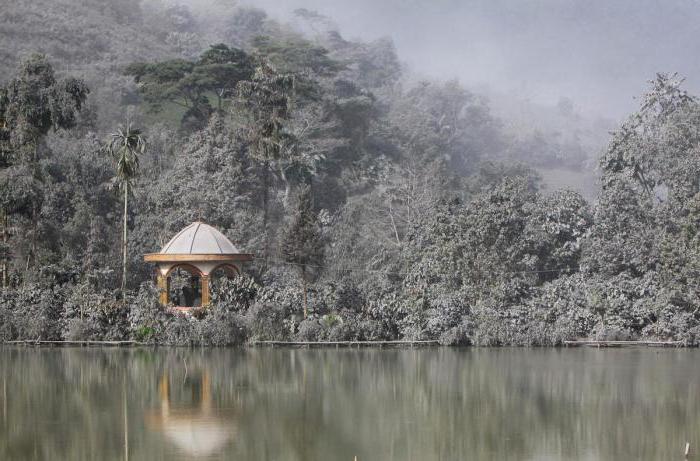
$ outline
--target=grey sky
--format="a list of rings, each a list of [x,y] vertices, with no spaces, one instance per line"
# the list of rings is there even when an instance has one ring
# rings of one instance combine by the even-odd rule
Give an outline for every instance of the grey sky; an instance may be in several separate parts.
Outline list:
[[[570,96],[584,112],[619,117],[637,107],[633,97],[638,96],[657,71],[679,72],[686,77],[689,88],[696,90],[700,45],[700,4],[694,0],[603,0],[587,1],[565,0],[369,0],[245,0],[244,4],[261,7],[273,18],[289,20],[294,9],[302,7],[315,10],[332,18],[346,37],[368,40],[384,36],[394,38],[401,59],[415,71],[425,76],[443,79],[456,78],[468,85],[487,85],[499,92],[513,92],[539,103],[554,103],[562,96]]]

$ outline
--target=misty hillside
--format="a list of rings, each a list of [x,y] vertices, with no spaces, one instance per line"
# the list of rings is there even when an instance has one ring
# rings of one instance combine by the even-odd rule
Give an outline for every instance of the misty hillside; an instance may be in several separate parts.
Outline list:
[[[99,0],[87,0],[79,2],[67,0],[38,0],[30,2],[8,2],[3,5],[3,13],[0,25],[0,36],[3,42],[3,48],[0,52],[3,78],[8,78],[19,57],[35,51],[45,53],[61,64],[60,68],[73,69],[97,64],[104,65],[110,63],[115,66],[140,59],[154,59],[172,54],[155,29],[146,23],[138,0],[123,0],[106,2]]]
[[[301,7],[282,17],[254,7],[217,0],[194,2],[64,0],[6,6],[0,19],[3,48],[0,88],[0,339],[128,338],[159,344],[236,344],[250,340],[332,340],[429,339],[445,344],[556,345],[580,337],[667,338],[697,345],[700,320],[697,294],[691,282],[700,274],[700,172],[700,103],[677,74],[638,75],[646,89],[638,94],[639,107],[618,124],[584,109],[575,91],[550,102],[521,91],[452,78],[426,78],[427,73],[408,64],[391,36],[350,37],[331,15]],[[154,266],[143,259],[187,226],[203,220],[254,257],[239,277],[219,273],[206,300],[203,273],[182,265],[154,279]],[[437,54],[422,66],[490,65],[483,62]],[[179,307],[196,308],[200,318],[176,316],[167,299]],[[424,45],[440,40],[425,36]],[[538,60],[526,70],[537,72]]]
[[[127,65],[134,62],[180,57],[188,60],[197,56],[211,44],[220,42],[254,51],[254,38],[260,36],[275,37],[282,41],[308,40],[328,50],[328,57],[337,61],[343,69],[341,73],[374,93],[375,97],[386,98],[401,88],[407,89],[419,82],[402,64],[389,38],[366,43],[344,39],[336,30],[333,19],[305,10],[298,12],[289,26],[269,19],[263,10],[245,7],[233,7],[227,2],[203,2],[191,8],[177,3],[129,0],[114,2],[80,1],[80,14],[75,14],[75,0],[9,3],[0,21],[0,37],[9,45],[0,50],[0,80],[7,79],[21,58],[32,52],[45,52],[60,73],[69,73],[84,78],[91,89],[89,104],[97,115],[96,126],[101,132],[107,130],[137,103],[133,81],[123,73]],[[570,186],[592,199],[595,194],[594,167],[595,159],[606,141],[608,133],[576,113],[575,109],[547,108],[515,98],[484,92],[486,106],[494,105],[492,112],[500,118],[504,137],[498,150],[490,153],[492,160],[506,159],[525,163],[541,171],[546,185],[552,168],[570,170]],[[156,118],[141,109],[149,123],[171,123],[177,119],[178,108],[171,107],[175,114],[161,113]]]
[[[3,6],[3,13],[0,17],[0,40],[3,44],[0,54],[0,79],[8,80],[20,59],[34,52],[46,53],[59,72],[77,75],[85,79],[91,89],[91,105],[101,114],[100,121],[105,122],[121,117],[122,96],[131,85],[130,79],[123,77],[123,68],[135,60],[144,60],[178,56],[177,51],[165,42],[166,31],[148,22],[137,0],[104,1],[100,0],[87,0],[79,2],[72,0],[38,0],[30,2],[7,2]]]
[[[644,92],[647,81],[660,71],[678,72],[687,78],[686,86],[696,94],[700,88],[700,66],[694,57],[700,51],[696,36],[700,13],[695,0],[592,0],[585,2],[574,0],[513,1],[509,0],[436,0],[429,2],[397,0],[356,0],[352,2],[321,0],[255,0],[256,4],[277,20],[291,17],[294,9],[305,8],[330,17],[337,28],[350,37],[362,37],[368,40],[383,36],[392,37],[403,60],[419,74],[438,79],[458,78],[467,86],[490,86],[492,91],[517,94],[538,104],[556,105],[560,97],[568,97],[590,117],[602,116],[618,120],[637,107],[636,98]],[[199,0],[192,5],[212,3],[210,0]]]

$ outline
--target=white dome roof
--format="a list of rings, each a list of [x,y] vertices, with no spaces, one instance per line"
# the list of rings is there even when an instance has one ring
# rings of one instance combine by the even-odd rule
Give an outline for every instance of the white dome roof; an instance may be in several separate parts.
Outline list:
[[[240,252],[222,233],[213,227],[202,222],[194,222],[183,229],[177,234],[161,249],[160,254],[239,254]]]

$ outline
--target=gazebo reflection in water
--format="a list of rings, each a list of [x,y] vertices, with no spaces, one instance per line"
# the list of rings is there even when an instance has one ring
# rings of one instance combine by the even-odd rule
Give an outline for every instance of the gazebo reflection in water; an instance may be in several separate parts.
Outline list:
[[[157,267],[157,282],[160,293],[160,303],[164,306],[174,305],[173,309],[188,312],[195,308],[205,307],[209,304],[211,284],[218,278],[224,276],[230,278],[240,274],[242,264],[253,259],[252,254],[242,252],[232,244],[230,240],[219,231],[210,225],[197,221],[178,232],[159,252],[145,255],[143,260],[155,263]]]
[[[214,407],[211,389],[210,373],[205,370],[192,370],[183,377],[178,374],[171,377],[166,369],[158,381],[159,408],[146,412],[145,417],[147,427],[154,431],[161,433],[183,453],[193,457],[205,457],[213,455],[223,450],[236,434],[235,411],[231,409],[223,410]],[[178,387],[172,388],[170,383],[181,383]]]

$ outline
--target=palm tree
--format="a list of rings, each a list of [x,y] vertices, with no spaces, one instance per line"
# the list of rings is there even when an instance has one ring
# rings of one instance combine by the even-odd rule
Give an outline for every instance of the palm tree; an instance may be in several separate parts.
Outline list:
[[[124,194],[123,239],[122,245],[123,255],[123,267],[121,288],[123,301],[126,301],[127,256],[127,232],[128,200],[129,190],[133,180],[137,176],[139,168],[139,155],[143,154],[145,150],[146,142],[141,130],[134,128],[129,121],[125,126],[120,125],[117,131],[111,134],[111,139],[108,145],[108,150],[110,154],[114,159],[116,164],[116,174],[115,179],[123,190]]]

